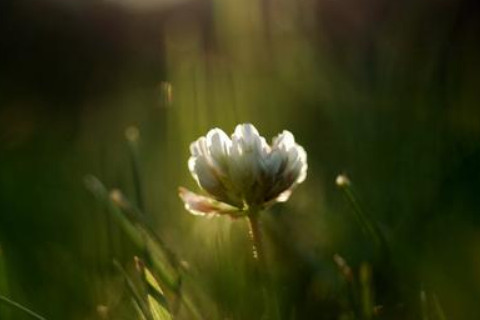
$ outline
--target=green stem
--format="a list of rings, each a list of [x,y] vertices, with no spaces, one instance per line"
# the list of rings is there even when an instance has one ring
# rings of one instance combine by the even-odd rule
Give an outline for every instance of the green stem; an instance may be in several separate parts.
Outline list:
[[[388,243],[385,237],[379,227],[376,221],[364,210],[360,204],[353,188],[349,184],[341,187],[344,192],[346,197],[352,205],[357,221],[361,227],[362,231],[372,238],[375,244],[382,250],[389,252]]]
[[[260,228],[259,217],[259,212],[255,210],[252,210],[247,217],[249,224],[249,232],[252,240],[253,248],[253,255],[263,266],[265,257],[264,256],[264,249],[262,236]]]
[[[255,209],[251,209],[247,217],[249,224],[249,231],[252,241],[254,258],[258,261],[257,268],[260,278],[261,286],[266,309],[265,308],[266,316],[261,318],[269,319],[281,319],[278,298],[273,285],[272,280],[267,272],[267,265],[263,239],[261,229],[259,218],[259,211]]]
[[[4,303],[20,310],[34,318],[40,320],[45,320],[47,319],[39,315],[33,311],[10,299],[2,295],[0,295],[0,302],[2,302]]]
[[[134,186],[136,201],[137,206],[143,214],[146,214],[144,197],[143,188],[143,182],[141,172],[141,164],[139,150],[139,139],[140,137],[138,129],[135,127],[129,127],[126,131],[126,136],[130,154],[132,170],[132,175]]]

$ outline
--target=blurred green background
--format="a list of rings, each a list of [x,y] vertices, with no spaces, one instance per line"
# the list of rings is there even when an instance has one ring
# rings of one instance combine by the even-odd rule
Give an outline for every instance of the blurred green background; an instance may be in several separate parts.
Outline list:
[[[391,242],[399,279],[414,301],[422,287],[436,293],[448,319],[480,319],[480,275],[480,40],[480,6],[476,0],[383,1],[279,0],[117,0],[51,1],[3,0],[0,11],[0,292],[52,319],[102,319],[97,306],[111,308],[111,319],[121,319],[130,312],[120,282],[111,265],[113,256],[125,262],[135,253],[128,240],[84,187],[84,175],[93,174],[111,188],[118,188],[134,198],[133,181],[125,128],[135,125],[141,132],[139,147],[145,202],[160,236],[194,268],[201,302],[211,313],[208,318],[248,319],[258,295],[243,283],[250,257],[246,223],[222,218],[209,220],[188,215],[176,194],[179,185],[196,188],[187,168],[188,144],[216,125],[230,134],[237,123],[252,122],[267,139],[288,128],[308,153],[309,170],[307,181],[299,187],[287,204],[277,206],[263,216],[265,227],[277,252],[278,273],[283,277],[289,299],[297,299],[304,308],[296,313],[300,319],[329,318],[330,306],[308,309],[336,296],[338,288],[332,257],[337,252],[354,266],[372,256],[335,181],[336,174],[347,173],[365,206],[379,222]],[[20,313],[0,304],[0,319],[23,319]]]

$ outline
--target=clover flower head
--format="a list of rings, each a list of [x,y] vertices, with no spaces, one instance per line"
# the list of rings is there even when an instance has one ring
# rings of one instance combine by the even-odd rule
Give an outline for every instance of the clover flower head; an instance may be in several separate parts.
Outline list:
[[[307,156],[305,151],[300,145],[296,144],[293,134],[288,131],[284,131],[274,138],[271,145],[267,144],[265,138],[260,136],[256,128],[251,124],[239,124],[230,138],[220,129],[216,128],[209,131],[206,136],[201,137],[191,144],[190,148],[191,156],[188,161],[189,170],[201,189],[206,192],[206,196],[197,194],[184,188],[180,188],[179,194],[185,204],[186,209],[194,214],[203,215],[228,215],[235,217],[247,215],[253,209],[258,210],[266,208],[277,202],[283,202],[287,200],[295,187],[305,180],[307,172]]]

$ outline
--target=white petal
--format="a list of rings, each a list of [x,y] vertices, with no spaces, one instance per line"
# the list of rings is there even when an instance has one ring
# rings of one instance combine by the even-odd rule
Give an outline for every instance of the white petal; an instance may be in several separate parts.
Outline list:
[[[297,176],[296,184],[300,184],[300,183],[304,182],[307,176],[307,167],[306,163],[302,168],[298,177]]]
[[[283,132],[273,139],[273,148],[276,148],[287,151],[291,149],[291,148],[295,146],[295,141],[294,137],[292,133],[286,130],[283,131]]]
[[[229,205],[212,199],[208,197],[202,196],[190,191],[186,188],[180,187],[179,190],[179,196],[183,201],[187,210],[191,213],[195,215],[209,216],[220,215],[229,215],[235,217],[242,215],[242,212],[238,209],[234,207]]]
[[[306,177],[307,162],[306,161],[307,156],[305,150],[299,145],[296,144],[288,150],[288,161],[284,173],[285,176],[293,177],[293,182],[300,183],[304,181]]]
[[[259,135],[258,130],[251,124],[247,123],[245,124],[241,124],[236,126],[235,130],[233,135],[242,140],[248,145],[252,145],[259,139]]]
[[[188,167],[191,174],[194,178],[196,180],[198,179],[197,176],[195,169],[195,167],[196,161],[198,157],[196,156],[191,156],[188,161]]]
[[[266,158],[271,151],[271,149],[267,142],[266,141],[264,137],[260,137],[259,154],[264,158]]]
[[[296,177],[295,182],[298,184],[305,180],[308,166],[307,163],[307,156],[305,151],[302,147],[297,145],[295,148],[292,148],[289,154],[289,166],[293,169],[291,169],[294,173]]]
[[[271,151],[268,155],[265,160],[265,169],[267,176],[268,177],[273,179],[279,172],[281,168],[287,161],[287,157],[285,153],[276,149]]]
[[[270,155],[279,154],[279,159],[283,159],[282,164],[278,171],[272,184],[266,193],[267,197],[264,199],[270,202],[268,203],[279,202],[283,202],[287,200],[295,187],[306,179],[307,169],[307,164],[306,160],[307,156],[305,150],[299,145],[294,143],[293,137],[289,132],[285,131],[274,140],[274,146]]]
[[[299,155],[298,161],[300,162],[301,166],[300,173],[298,177],[297,178],[296,183],[299,184],[303,182],[306,179],[308,166],[307,161],[307,156],[306,152],[303,147],[299,146],[297,146],[298,151]]]
[[[206,156],[208,153],[207,142],[206,138],[202,136],[203,137],[201,137],[192,143],[190,145],[190,151],[192,156],[197,156],[201,155]]]
[[[223,174],[225,174],[227,170],[228,162],[228,157],[230,149],[232,143],[230,139],[221,129],[216,128],[209,131],[206,139],[209,152],[211,158],[216,165],[220,167]]]
[[[256,158],[253,152],[243,152],[242,144],[239,140],[234,137],[232,140],[232,144],[230,152],[229,165],[229,175],[232,181],[232,184],[240,190],[244,190],[250,187],[254,181],[257,165],[255,164]]]
[[[201,188],[202,188],[209,193],[215,196],[219,196],[221,195],[220,191],[222,187],[221,183],[218,179],[218,177],[212,167],[208,163],[205,157],[199,156],[201,157],[191,157],[189,160],[189,168],[193,176]]]
[[[296,147],[299,157],[299,158],[302,162],[306,162],[307,158],[307,154],[304,148],[301,146],[297,144]]]
[[[255,127],[250,124],[242,124],[237,126],[233,135],[232,136],[232,143],[229,156],[229,174],[232,180],[232,184],[238,187],[244,195],[250,193],[250,189],[259,175],[261,168],[263,159],[267,154],[268,146],[264,138],[260,137]]]
[[[232,142],[237,141],[240,155],[241,154],[249,152],[253,152],[257,154],[264,154],[269,148],[264,138],[260,136],[257,130],[253,125],[249,124],[242,124],[237,126],[232,136]]]
[[[293,190],[289,189],[280,194],[275,200],[277,202],[286,202],[288,200],[292,193],[292,191]]]
[[[292,164],[296,162],[299,158],[299,149],[294,146],[288,150],[288,160],[290,164]]]

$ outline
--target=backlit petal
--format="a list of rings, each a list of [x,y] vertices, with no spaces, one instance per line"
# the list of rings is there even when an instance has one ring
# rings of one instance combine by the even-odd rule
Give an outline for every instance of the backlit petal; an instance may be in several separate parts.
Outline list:
[[[210,217],[217,215],[229,215],[233,217],[236,217],[242,214],[241,211],[234,207],[224,203],[217,201],[213,200],[212,198],[199,195],[185,188],[181,187],[179,189],[179,196],[183,201],[187,210],[191,213],[195,215],[209,216]]]
[[[229,152],[231,141],[229,137],[225,133],[223,130],[216,128],[209,131],[206,138],[208,148],[211,156],[216,159],[223,157],[227,157]]]

